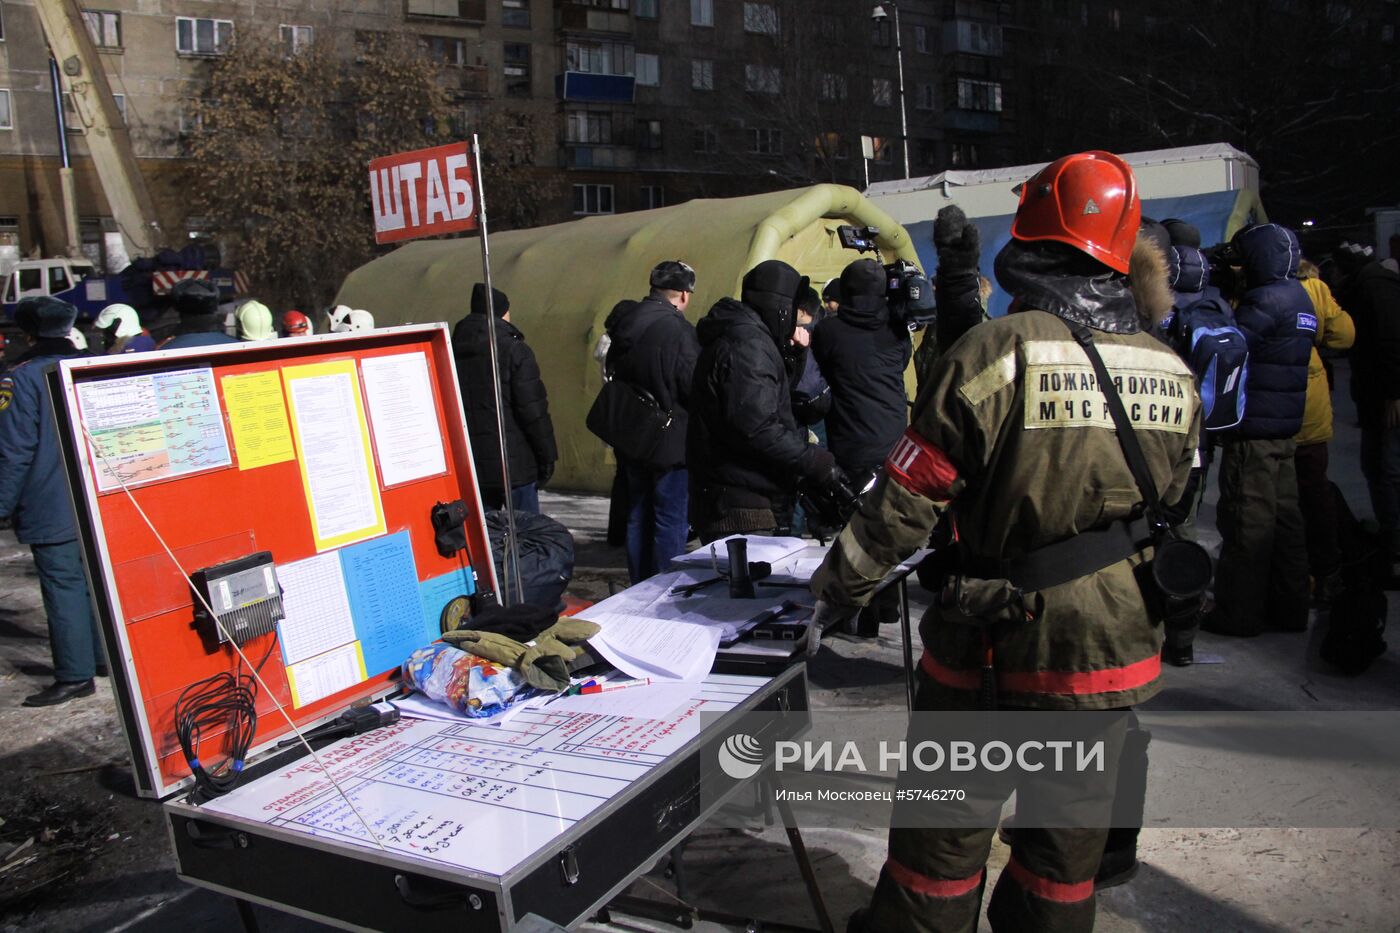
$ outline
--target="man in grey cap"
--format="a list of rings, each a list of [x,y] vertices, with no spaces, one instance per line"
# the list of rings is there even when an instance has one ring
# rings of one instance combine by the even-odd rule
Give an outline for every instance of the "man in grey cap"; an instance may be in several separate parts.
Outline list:
[[[160,349],[175,349],[238,343],[238,339],[224,332],[222,316],[219,312],[219,293],[214,285],[200,279],[187,279],[178,283],[170,292],[180,319],[173,336],[160,345]]]
[[[613,377],[648,392],[662,409],[671,413],[671,422],[656,450],[646,463],[622,462],[627,498],[627,550],[630,581],[636,583],[668,568],[672,558],[683,552],[689,536],[686,441],[691,383],[700,348],[694,327],[684,316],[697,282],[694,269],[680,260],[660,262],[650,273],[650,295],[638,302],[621,302],[610,315],[605,325],[611,341],[604,369]]]
[[[82,355],[67,338],[78,314],[73,305],[47,296],[20,301],[14,317],[31,345],[15,367],[0,377],[0,515],[11,518],[18,541],[31,546],[50,632],[54,683],[24,700],[24,706],[51,706],[94,694],[94,674],[106,673],[101,644],[91,607],[71,499],[60,454],[57,430],[44,380],[47,373],[60,359]]]

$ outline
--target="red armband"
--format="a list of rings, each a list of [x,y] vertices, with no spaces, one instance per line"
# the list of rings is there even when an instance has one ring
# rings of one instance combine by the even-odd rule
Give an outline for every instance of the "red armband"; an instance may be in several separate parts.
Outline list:
[[[941,449],[924,438],[911,427],[906,430],[889,455],[886,462],[886,470],[890,478],[909,491],[933,500],[945,500],[951,498],[951,488],[958,478],[958,470]]]

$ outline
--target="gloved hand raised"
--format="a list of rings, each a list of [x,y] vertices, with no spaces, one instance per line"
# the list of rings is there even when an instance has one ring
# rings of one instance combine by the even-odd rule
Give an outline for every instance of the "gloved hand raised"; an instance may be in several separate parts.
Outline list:
[[[933,237],[939,261],[937,274],[977,271],[980,259],[980,233],[975,224],[969,222],[963,211],[955,205],[949,205],[939,210],[934,224]]]

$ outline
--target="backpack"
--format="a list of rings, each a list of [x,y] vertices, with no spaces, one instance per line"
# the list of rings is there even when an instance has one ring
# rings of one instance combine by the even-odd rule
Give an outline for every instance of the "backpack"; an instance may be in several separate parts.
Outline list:
[[[1320,657],[1343,673],[1354,676],[1363,673],[1388,647],[1382,636],[1386,624],[1388,607],[1384,587],[1389,571],[1389,561],[1378,534],[1360,523],[1351,511],[1339,488],[1333,483],[1331,489],[1336,505],[1342,561],[1340,589],[1332,600],[1325,633],[1319,648]]]
[[[1236,427],[1242,421],[1245,410],[1248,367],[1248,346],[1227,305],[1219,298],[1208,298],[1175,313],[1169,324],[1169,342],[1194,373],[1202,402],[1203,428],[1208,431],[1220,431]]]

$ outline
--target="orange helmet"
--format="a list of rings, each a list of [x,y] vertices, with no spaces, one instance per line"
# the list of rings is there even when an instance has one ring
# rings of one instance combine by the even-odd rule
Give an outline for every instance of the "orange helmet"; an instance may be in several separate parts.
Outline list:
[[[1012,237],[1025,241],[1051,240],[1068,244],[1121,273],[1128,273],[1131,252],[1140,226],[1141,209],[1134,175],[1129,165],[1116,155],[1105,151],[1089,151],[1062,157],[1050,163],[1020,187],[1020,203],[1011,228]]]
[[[311,326],[309,318],[298,310],[287,310],[282,317],[282,325],[284,333],[288,336],[299,336],[311,334]]]

